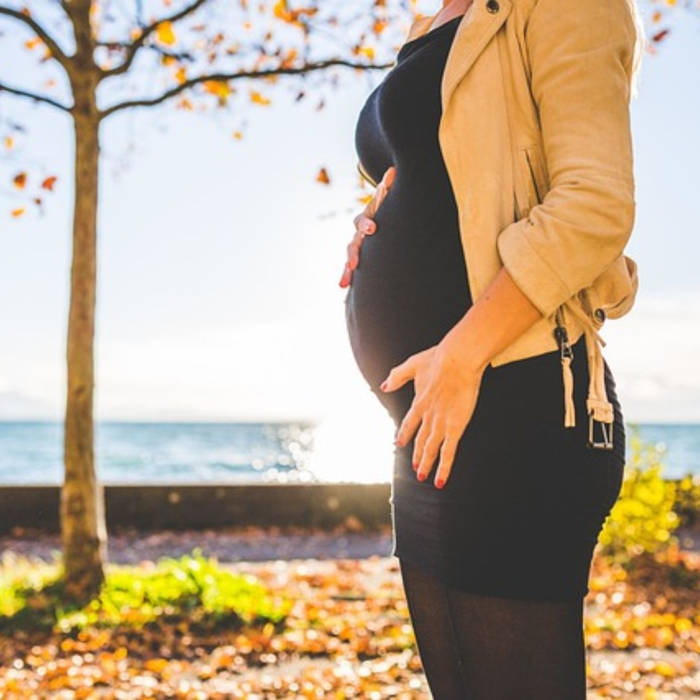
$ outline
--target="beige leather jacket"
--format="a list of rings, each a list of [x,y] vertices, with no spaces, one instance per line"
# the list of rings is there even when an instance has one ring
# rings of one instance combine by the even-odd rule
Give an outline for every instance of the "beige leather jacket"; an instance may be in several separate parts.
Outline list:
[[[584,332],[591,376],[587,401],[590,446],[612,448],[613,410],[605,391],[600,329],[606,317],[620,317],[632,307],[638,286],[637,265],[623,251],[632,231],[635,214],[635,195],[629,105],[634,60],[639,50],[637,21],[632,0],[474,0],[460,21],[447,59],[441,83],[442,115],[439,127],[439,142],[458,206],[460,233],[472,298],[478,298],[504,264],[521,290],[541,312],[543,317],[489,362],[493,366],[560,349],[564,390],[564,426],[575,426],[570,347]],[[434,16],[418,16],[411,25],[406,42],[427,32]],[[564,327],[569,337],[560,345],[554,332],[557,325]],[[593,438],[594,421],[602,423],[603,442]],[[373,196],[382,198],[387,193],[379,187]],[[358,162],[362,176],[374,184]]]

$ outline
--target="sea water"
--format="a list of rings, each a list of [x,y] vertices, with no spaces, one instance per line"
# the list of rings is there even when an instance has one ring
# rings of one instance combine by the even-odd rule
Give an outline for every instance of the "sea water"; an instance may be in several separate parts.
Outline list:
[[[361,438],[352,435],[352,426],[342,426],[336,431],[321,423],[166,423],[99,422],[96,427],[96,461],[99,478],[105,483],[221,483],[299,482],[357,482],[388,481],[390,477],[393,434],[388,424],[379,426],[374,436],[363,433]],[[63,428],[60,422],[0,422],[0,484],[57,484],[62,480]],[[663,476],[679,477],[688,473],[700,475],[700,424],[689,423],[679,424],[640,423],[627,427],[627,453],[629,458],[633,434],[662,450]]]

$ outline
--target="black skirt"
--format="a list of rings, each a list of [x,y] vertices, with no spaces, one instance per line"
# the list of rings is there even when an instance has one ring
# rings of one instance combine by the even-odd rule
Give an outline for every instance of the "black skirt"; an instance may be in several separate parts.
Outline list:
[[[605,384],[614,409],[613,450],[593,449],[587,446],[588,416],[585,408],[589,377],[584,335],[573,346],[575,428],[564,428],[564,391],[558,350],[485,369],[475,410],[459,444],[445,488],[437,489],[433,481],[435,466],[424,483],[418,481],[411,464],[414,443],[396,447],[390,500],[394,535],[393,554],[416,563],[450,584],[467,591],[518,598],[559,600],[586,595],[593,549],[605,518],[620,493],[625,457],[624,424],[611,370],[605,360]],[[345,298],[346,321],[352,350],[362,375],[398,427],[410,406],[414,395],[413,381],[390,393],[378,389],[391,368],[417,352],[437,344],[472,305],[461,242],[456,204],[437,138],[441,111],[440,84],[444,65],[460,16],[401,46],[395,66],[369,95],[356,124],[355,141],[359,158],[370,176],[377,182],[389,166],[396,165],[396,179],[375,215],[376,233],[364,239],[359,263]]]

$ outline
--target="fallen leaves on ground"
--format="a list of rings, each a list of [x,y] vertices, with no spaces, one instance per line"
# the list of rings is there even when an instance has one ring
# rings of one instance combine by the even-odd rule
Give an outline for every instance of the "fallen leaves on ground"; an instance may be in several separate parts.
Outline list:
[[[430,699],[421,668],[395,557],[373,557],[367,559],[301,560],[227,564],[226,569],[255,576],[269,591],[295,600],[282,627],[267,625],[211,631],[179,618],[172,622],[163,618],[140,629],[88,627],[72,634],[18,633],[0,638],[0,696],[10,699],[35,697],[86,698],[321,698]],[[700,692],[700,555],[671,549],[666,554],[642,557],[626,568],[599,556],[594,560],[586,606],[585,634],[588,646],[589,698],[638,698],[656,700],[697,697]]]

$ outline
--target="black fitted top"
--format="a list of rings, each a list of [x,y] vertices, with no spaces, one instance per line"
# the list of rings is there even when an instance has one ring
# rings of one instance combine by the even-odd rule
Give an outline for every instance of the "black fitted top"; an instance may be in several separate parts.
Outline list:
[[[472,304],[460,238],[456,203],[438,142],[438,124],[441,116],[440,77],[460,15],[403,45],[398,53],[396,64],[368,97],[358,117],[355,135],[356,150],[362,165],[375,182],[379,181],[388,167],[396,166],[396,178],[374,217],[377,228],[375,234],[364,238],[359,263],[346,296],[347,317],[351,340],[360,368],[372,387],[378,386],[391,366],[412,353],[436,343],[461,317]]]

